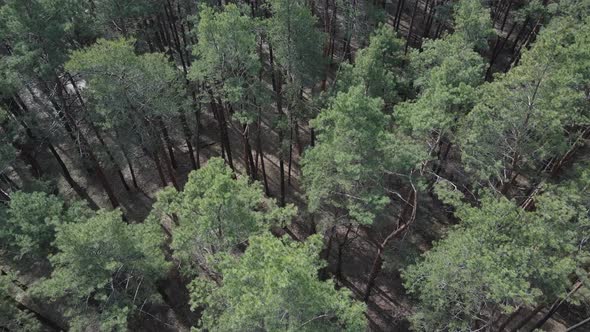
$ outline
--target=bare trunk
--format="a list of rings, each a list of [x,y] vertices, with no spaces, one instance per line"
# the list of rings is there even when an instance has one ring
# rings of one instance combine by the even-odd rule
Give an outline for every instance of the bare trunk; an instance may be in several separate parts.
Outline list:
[[[84,199],[89,203],[89,207],[95,210],[99,210],[98,206],[90,197],[80,186],[72,177],[67,167],[63,161],[54,147],[51,143],[47,143],[50,151],[60,166],[61,172],[65,179],[72,188],[80,197]]]
[[[412,15],[411,19],[408,33],[405,48],[405,54],[407,54],[410,41],[411,37],[412,37],[412,33],[414,25],[415,19],[416,14],[419,1],[417,0],[416,0],[413,8]]]
[[[279,74],[279,78],[276,77],[277,75],[274,68],[274,59],[273,55],[272,46],[269,45],[270,59],[271,70],[273,91],[275,92],[275,98],[277,110],[280,118],[284,116],[282,105],[282,94],[281,90],[282,82]],[[279,141],[279,162],[280,184],[280,198],[279,202],[280,206],[285,206],[285,176],[284,163],[283,148],[282,148],[284,136],[283,129],[279,127],[278,131]]]
[[[416,191],[413,187],[410,192],[404,209],[400,215],[397,228],[390,233],[378,246],[376,255],[373,261],[371,271],[369,275],[367,284],[363,298],[364,302],[368,302],[372,289],[373,288],[377,277],[382,269],[383,259],[383,252],[390,241],[403,233],[415,219],[417,204],[417,195]],[[410,218],[407,222],[403,223],[406,213],[407,215],[411,209],[412,212]]]

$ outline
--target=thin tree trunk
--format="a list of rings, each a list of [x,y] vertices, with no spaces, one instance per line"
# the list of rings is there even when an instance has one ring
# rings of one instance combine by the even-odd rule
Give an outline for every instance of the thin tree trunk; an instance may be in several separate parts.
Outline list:
[[[413,8],[412,15],[411,19],[408,33],[405,48],[405,54],[407,54],[410,41],[412,34],[416,14],[419,1],[417,0],[416,0]]]
[[[56,77],[58,88],[57,86],[58,97],[62,103],[63,109],[62,109],[65,115],[65,120],[70,123],[70,125],[78,134],[81,145],[93,164],[98,178],[106,192],[110,202],[113,208],[116,208],[120,205],[112,187],[103,169],[98,160],[85,136],[75,123],[74,119],[70,113],[63,92],[66,91],[60,79]]]
[[[171,161],[168,157],[166,153],[163,151],[162,155],[164,160],[165,165],[169,175],[171,181],[173,185],[176,190],[180,190],[180,188],[176,179],[176,176],[174,171],[174,167]],[[159,142],[162,147],[164,146],[163,144]]]
[[[335,234],[336,230],[336,225],[334,225],[330,228],[329,232],[330,234],[328,238],[328,242],[326,247],[322,255],[322,258],[327,262],[329,262],[330,254],[333,242],[333,238]],[[320,280],[327,280],[328,278],[328,266],[327,266],[323,268],[319,271],[320,276]]]
[[[72,177],[67,167],[58,153],[54,146],[49,142],[47,142],[48,148],[58,163],[60,167],[61,172],[64,178],[72,188],[80,197],[88,202],[90,208],[98,211],[98,206],[90,197],[80,186]],[[28,125],[24,121],[20,120],[21,124],[25,129],[26,135],[36,143],[37,139]],[[16,103],[18,107],[21,107],[23,112],[29,113],[27,106],[21,100],[22,104]],[[14,117],[18,117],[18,113],[13,113]],[[20,99],[20,98],[17,94],[14,98]],[[8,109],[14,112],[16,112],[12,109]]]
[[[187,145],[188,151],[189,152],[192,169],[195,170],[198,168],[197,163],[195,159],[193,146],[191,142],[192,138],[192,134],[188,125],[187,120],[184,114],[180,113],[180,120],[183,130],[185,137],[185,141]],[[198,146],[198,141],[197,144]]]
[[[263,147],[262,149],[261,130],[261,119],[260,114],[259,112],[258,121],[257,143],[257,152],[260,158],[260,163],[263,177],[263,181],[266,195],[270,197],[270,192],[268,182],[265,165]]]
[[[169,133],[165,124],[162,118],[158,116],[157,119],[160,129],[164,138],[165,144],[167,148],[170,159],[171,165],[173,169],[177,169],[178,167],[175,156],[172,142]]]
[[[342,280],[342,266],[343,260],[342,262],[343,254],[343,250],[345,246],[347,243],[350,232],[352,228],[352,223],[350,223],[347,227],[346,233],[343,241],[339,243],[338,249],[338,253],[336,271],[336,277],[340,280]]]
[[[384,251],[389,242],[404,232],[415,219],[417,204],[417,195],[416,190],[412,188],[408,196],[405,208],[400,215],[398,224],[399,226],[386,237],[378,246],[376,255],[373,261],[371,271],[369,275],[367,284],[363,298],[364,302],[368,301],[373,287],[374,287],[376,279],[382,268]],[[412,214],[409,220],[402,224],[403,220],[411,208],[412,210]],[[409,203],[413,201],[413,204]]]
[[[288,171],[287,182],[290,187],[291,184],[291,178],[293,150],[293,128],[291,123],[290,137],[289,140],[289,152]]]
[[[513,24],[506,37],[502,39],[501,43],[499,35],[497,39],[493,50],[491,59],[490,60],[489,66],[486,72],[486,80],[490,80],[493,67],[493,65],[497,59],[502,50],[512,34],[517,24]]]
[[[160,158],[159,158],[157,150],[156,152],[155,150],[152,154],[154,161],[156,165],[157,171],[163,187],[166,187],[167,185],[168,184],[163,171]]]
[[[553,316],[568,298],[579,290],[583,285],[582,281],[577,281],[573,286],[566,296],[561,299],[556,300],[549,310],[544,316],[541,320],[534,325],[531,330],[532,331],[539,329]]]
[[[503,31],[509,15],[511,7],[512,7],[514,0],[510,0],[504,15],[501,26],[500,31]],[[514,23],[513,25],[515,25]]]
[[[403,12],[403,8],[405,1],[406,0],[399,0],[398,3],[394,20],[395,30],[397,33],[399,30],[399,29],[401,18]]]
[[[98,205],[90,197],[80,186],[72,177],[67,167],[53,145],[48,142],[48,147],[50,151],[58,163],[60,167],[63,176],[68,183],[80,197],[84,199],[89,203],[89,207],[94,210],[99,210]]]
[[[128,165],[129,170],[132,177],[132,181],[135,188],[138,189],[139,189],[135,172],[131,161],[125,148],[121,147],[122,152],[125,159]]]
[[[126,191],[130,191],[130,188],[126,181],[124,174],[122,172],[120,167],[116,161],[110,150],[104,141],[103,137],[102,136],[94,125],[94,124],[90,123],[90,126],[92,130],[93,130],[99,141],[105,150],[109,159],[116,169],[121,182],[126,190]]]
[[[0,189],[0,202],[2,203],[6,203],[10,202],[10,195],[5,191],[1,188]]]
[[[185,60],[185,56],[180,43],[180,40],[176,24],[176,19],[173,12],[172,7],[169,0],[164,3],[164,11],[169,23],[169,25],[177,52],[180,58],[184,73],[187,74],[187,65]]]
[[[89,126],[96,136],[106,152],[109,159],[116,169],[120,179],[126,191],[130,191],[130,189],[121,170],[112,153],[108,147],[105,143],[100,133],[94,124],[89,120]],[[81,95],[76,83],[71,74],[67,73],[66,74],[69,80],[73,87],[78,100],[83,110],[88,114],[88,110],[84,101]]]
[[[574,331],[575,330],[581,327],[590,322],[590,317],[589,317],[578,323],[566,329],[566,332]]]
[[[279,75],[278,79],[274,67],[274,59],[273,55],[272,46],[269,44],[270,61],[272,81],[273,91],[274,89],[277,109],[280,118],[284,116],[282,106],[282,95],[281,88],[282,82]],[[285,180],[284,159],[282,146],[283,142],[283,129],[279,127],[278,131],[279,141],[279,162],[280,184],[280,199],[279,203],[281,207],[285,205]]]
[[[218,103],[220,107],[218,107],[218,114],[220,121],[222,125],[223,142],[225,145],[225,151],[227,156],[227,160],[229,165],[232,170],[235,170],[234,166],[229,136],[227,128],[228,126],[227,121],[225,115],[225,108],[219,100]]]

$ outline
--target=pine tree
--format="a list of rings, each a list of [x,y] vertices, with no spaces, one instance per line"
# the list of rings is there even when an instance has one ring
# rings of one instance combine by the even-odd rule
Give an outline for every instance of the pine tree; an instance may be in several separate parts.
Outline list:
[[[41,192],[24,193],[19,191],[12,194],[6,212],[6,218],[1,219],[0,238],[13,258],[44,259],[54,248],[52,244],[55,238],[56,227],[62,224],[86,219],[90,214],[90,209],[79,203],[74,203],[71,207],[66,207],[63,201],[58,197]]]
[[[1,274],[0,277],[0,327],[9,331],[22,331],[31,332],[42,331],[42,326],[39,321],[35,318],[34,314],[15,301],[15,300],[11,295],[11,280],[10,275]]]
[[[428,41],[423,44],[422,51],[413,51],[410,57],[411,68],[410,72],[417,92],[417,99],[401,104],[396,111],[401,126],[410,131],[412,136],[426,138],[431,155],[438,149],[437,153],[441,162],[446,160],[450,148],[453,143],[459,120],[469,112],[477,99],[476,88],[483,83],[484,60],[475,50],[484,48],[492,30],[488,11],[483,10],[480,0],[466,0],[458,3],[453,16],[455,20],[455,32],[441,39]],[[441,151],[445,142],[447,149]]]
[[[255,174],[254,162],[248,135],[250,125],[257,119],[258,105],[262,99],[263,88],[260,83],[258,77],[261,65],[257,51],[257,22],[246,13],[242,13],[243,9],[233,4],[228,4],[219,12],[210,7],[202,6],[199,12],[197,31],[199,43],[192,49],[196,59],[190,69],[189,78],[194,81],[207,84],[201,94],[203,101],[210,104],[215,117],[218,123],[222,148],[222,155],[226,155],[230,167],[234,167],[228,131],[228,126],[241,134],[244,145],[244,157],[247,174]],[[243,127],[235,128],[230,121],[234,117]]]
[[[295,125],[299,114],[303,114],[300,108],[304,88],[313,84],[317,79],[322,64],[321,45],[322,36],[315,28],[317,20],[311,13],[304,0],[271,0],[269,4],[271,17],[266,20],[266,33],[268,41],[273,91],[275,95],[276,107],[278,116],[275,124],[279,138],[278,148],[280,185],[280,206],[284,205],[286,192],[285,169],[284,165],[288,149],[291,156],[292,150],[292,139],[287,142],[286,137],[292,137],[290,131],[299,129]],[[293,157],[289,156],[289,160]]]
[[[359,85],[364,86],[369,96],[382,98],[385,103],[385,108],[389,110],[400,101],[408,94],[408,84],[402,72],[402,68],[406,67],[409,61],[403,53],[403,41],[395,36],[394,32],[386,26],[382,25],[371,35],[368,47],[358,51],[354,64],[342,64],[337,77],[337,90],[344,92],[351,87]]]
[[[207,262],[208,253],[227,252],[243,247],[250,236],[269,230],[273,226],[284,226],[297,211],[292,204],[280,209],[273,199],[267,199],[258,183],[250,183],[247,177],[235,178],[230,168],[220,158],[212,158],[200,169],[191,173],[183,191],[177,192],[171,188],[160,192],[152,217],[164,222],[166,217],[171,218],[175,226],[171,229],[173,256],[181,261],[187,273],[193,273],[201,269],[209,269]]]
[[[203,316],[203,328],[212,331],[243,330],[284,331],[359,331],[365,329],[364,306],[351,298],[351,293],[344,289],[336,290],[332,281],[320,281],[317,276],[317,271],[324,265],[318,256],[322,242],[318,236],[312,236],[303,243],[290,242],[276,238],[268,234],[256,236],[249,239],[250,245],[244,254],[239,257],[224,255],[218,265],[223,277],[223,285],[217,285],[204,278],[198,278],[191,283],[191,295],[193,308],[203,306],[205,310]]]
[[[537,197],[534,211],[526,211],[512,201],[487,191],[482,195],[478,208],[461,201],[463,195],[442,185],[437,191],[440,197],[455,208],[455,215],[461,220],[461,224],[449,231],[446,237],[435,244],[434,248],[426,253],[421,261],[407,268],[403,274],[405,288],[419,299],[419,311],[411,318],[415,329],[427,331],[440,330],[452,330],[467,331],[478,321],[489,324],[496,318],[490,315],[497,310],[508,313],[519,307],[551,301],[561,294],[565,294],[570,284],[569,278],[577,269],[576,257],[582,253],[577,249],[583,241],[589,221],[588,216],[580,209],[581,197],[577,192],[551,190]]]
[[[508,192],[515,183],[519,175],[526,175],[535,182],[539,181],[539,171],[552,167],[546,163],[549,158],[556,158],[558,165],[564,162],[560,155],[568,156],[568,150],[574,148],[587,133],[587,127],[577,125],[588,122],[588,107],[583,86],[589,82],[590,77],[587,67],[590,57],[589,48],[586,46],[590,29],[588,23],[579,23],[570,19],[555,21],[542,32],[534,47],[523,55],[520,65],[504,75],[498,75],[495,81],[482,87],[482,96],[477,104],[465,120],[461,136],[463,159],[468,167],[484,180],[492,179],[494,185],[504,192]]]
[[[388,171],[397,171],[401,173],[410,169],[417,164],[422,156],[417,145],[409,139],[387,132],[390,117],[382,112],[383,102],[380,98],[372,98],[365,95],[365,88],[361,86],[351,87],[346,93],[339,92],[327,109],[322,111],[318,117],[311,122],[318,132],[318,142],[315,147],[306,152],[303,162],[304,183],[306,188],[309,209],[314,211],[324,207],[328,207],[345,210],[350,218],[362,224],[370,224],[389,202],[383,176]]]
[[[151,53],[138,56],[134,52],[132,40],[119,39],[114,41],[100,40],[90,48],[74,52],[66,67],[70,71],[82,73],[88,81],[88,89],[81,91],[89,97],[89,109],[93,112],[87,116],[103,128],[111,130],[120,138],[119,142],[123,151],[137,145],[153,159],[163,186],[167,185],[168,181],[164,173],[165,168],[170,182],[177,188],[178,184],[174,170],[177,166],[173,143],[166,123],[175,120],[186,108],[186,90],[180,73],[172,67],[163,54]],[[128,142],[134,142],[130,147]]]
[[[161,248],[164,240],[157,223],[127,224],[122,221],[121,211],[116,210],[108,212],[101,210],[88,219],[62,224],[56,227],[57,232],[54,244],[58,251],[50,259],[53,269],[51,277],[36,284],[32,292],[37,296],[62,303],[67,307],[66,315],[70,318],[70,330],[81,330],[90,327],[102,330],[126,331],[127,318],[146,302],[155,299],[155,282],[166,275],[169,265]]]

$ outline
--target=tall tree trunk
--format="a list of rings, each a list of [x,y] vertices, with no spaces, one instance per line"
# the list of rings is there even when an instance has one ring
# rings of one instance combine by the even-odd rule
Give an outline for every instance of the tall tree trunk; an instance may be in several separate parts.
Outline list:
[[[323,251],[321,255],[323,259],[327,262],[329,262],[330,255],[332,247],[334,237],[336,232],[336,225],[334,225],[330,228],[329,233],[328,242],[326,247]],[[328,266],[326,265],[325,267],[321,269],[319,273],[321,281],[322,280],[327,280],[329,276],[328,275]]]
[[[108,157],[111,162],[115,167],[117,171],[117,173],[126,191],[130,191],[130,188],[121,169],[119,165],[116,161],[108,146],[106,144],[102,136],[98,130],[94,125],[95,124],[90,123],[89,125],[94,132],[100,143],[103,147],[103,148],[106,152]]]
[[[262,145],[261,132],[262,131],[261,122],[260,109],[259,112],[258,118],[257,145],[257,154],[259,155],[260,159],[260,163],[263,177],[263,181],[266,195],[270,197],[270,192],[268,182],[265,165],[264,157],[264,153]]]
[[[249,139],[249,129],[250,129],[249,125],[243,125],[242,136],[243,141],[244,145],[244,158],[247,172],[254,181],[257,179],[257,168],[255,167],[253,153],[252,155],[252,150]]]
[[[164,11],[168,21],[171,33],[173,38],[174,44],[180,59],[185,75],[187,74],[187,64],[185,60],[185,55],[182,49],[178,32],[176,24],[176,17],[174,16],[173,9],[171,5],[170,0],[166,0],[166,3],[164,3]]]
[[[200,129],[201,131],[200,125],[201,127],[200,118],[200,106],[199,108],[195,113],[196,124],[195,126],[196,130],[195,134],[196,138],[195,137],[196,143],[196,155],[195,159],[196,163],[196,168],[200,170],[200,149],[201,151],[200,142]]]
[[[289,146],[289,152],[288,169],[287,174],[288,172],[287,181],[288,184],[290,187],[291,183],[292,161],[293,157],[293,129],[292,122],[290,126]]]
[[[82,188],[72,177],[67,167],[53,145],[48,142],[47,144],[50,151],[58,163],[60,167],[61,172],[64,178],[72,188],[80,197],[84,199],[89,203],[89,207],[94,210],[98,210],[99,208],[98,206]]]
[[[489,66],[486,72],[486,77],[485,75],[486,80],[490,80],[492,72],[493,66],[499,55],[512,34],[516,25],[517,24],[513,24],[510,29],[506,37],[507,38],[502,38],[499,36],[497,37],[496,42],[493,49],[492,56],[490,60]],[[502,39],[501,43],[500,39]]]
[[[412,13],[409,29],[406,42],[405,49],[405,54],[407,54],[410,41],[410,40],[412,36],[413,27],[414,27],[415,18],[418,6],[419,0],[415,0],[415,2]]]
[[[178,166],[178,165],[175,157],[173,145],[168,131],[166,126],[163,120],[159,115],[157,118],[159,128],[163,135],[165,144],[167,148],[172,168],[177,170]]]
[[[343,250],[347,243],[352,227],[352,223],[351,223],[349,224],[348,224],[346,232],[343,241],[339,243],[338,250],[337,262],[336,271],[336,275],[337,279],[342,280],[342,269],[343,259],[342,261],[343,255]]]
[[[113,208],[116,208],[120,205],[112,187],[104,171],[85,136],[76,124],[72,115],[71,114],[63,93],[66,91],[59,77],[56,77],[58,88],[57,86],[58,97],[61,101],[66,120],[77,133],[84,151],[87,152],[89,158],[94,167],[97,176],[106,192],[110,202]]]
[[[273,55],[272,46],[269,44],[270,61],[273,91],[275,92],[275,98],[277,110],[279,117],[284,117],[282,102],[282,84],[281,75],[276,73],[274,66],[274,59]],[[279,146],[279,162],[280,184],[280,199],[279,203],[281,207],[285,205],[285,178],[284,161],[283,144],[284,134],[282,128],[278,128]],[[278,78],[275,76],[279,76]]]
[[[506,10],[504,14],[504,15],[501,26],[500,31],[503,31],[512,6],[514,1],[515,0],[510,0]],[[514,23],[513,25],[515,25]]]
[[[218,114],[221,124],[222,131],[223,137],[222,137],[225,147],[225,151],[227,155],[228,164],[232,170],[235,170],[230,142],[228,130],[227,131],[228,125],[225,114],[225,108],[219,99],[218,102]]]
[[[72,188],[76,192],[80,198],[85,199],[88,203],[90,208],[98,211],[98,206],[90,197],[72,177],[67,167],[55,148],[50,142],[46,142],[48,148],[56,160],[60,168],[62,174],[64,178]],[[9,111],[13,112],[13,115],[18,118],[21,125],[24,128],[27,135],[33,142],[38,142],[37,138],[34,134],[30,128],[19,116],[19,112],[9,107]],[[23,113],[30,113],[25,103],[24,102],[15,104],[20,107]],[[14,98],[20,99],[17,94]]]
[[[120,168],[108,146],[106,145],[102,136],[92,121],[88,121],[88,125],[94,133],[109,158],[109,159],[116,169],[120,179],[126,191],[131,191]],[[67,73],[66,74],[69,80],[73,87],[78,100],[83,110],[88,114],[88,110],[78,88],[77,84],[73,78],[71,74]]]
[[[396,10],[394,21],[395,31],[398,32],[399,30],[400,23],[402,14],[403,12],[403,8],[405,1],[406,0],[398,0],[398,4]]]
[[[193,146],[191,140],[192,142],[192,132],[191,132],[185,115],[181,113],[180,116],[180,120],[183,130],[185,137],[185,141],[187,145],[188,151],[189,152],[192,169],[194,170],[198,169],[196,160],[195,159]],[[198,146],[198,141],[197,144]]]
[[[129,170],[131,175],[133,184],[136,189],[139,189],[138,183],[137,181],[136,174],[132,165],[132,163],[128,155],[128,153],[124,147],[121,148],[124,157],[128,165]]]
[[[162,187],[166,187],[168,185],[162,166],[157,150],[152,153],[151,153],[146,150],[145,152],[149,155],[151,154],[155,163],[159,177],[161,181],[162,185]]]

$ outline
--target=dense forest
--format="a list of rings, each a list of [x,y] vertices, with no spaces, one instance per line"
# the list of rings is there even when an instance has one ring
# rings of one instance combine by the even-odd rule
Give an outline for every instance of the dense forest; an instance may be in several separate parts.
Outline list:
[[[590,0],[0,0],[0,331],[590,331]]]

